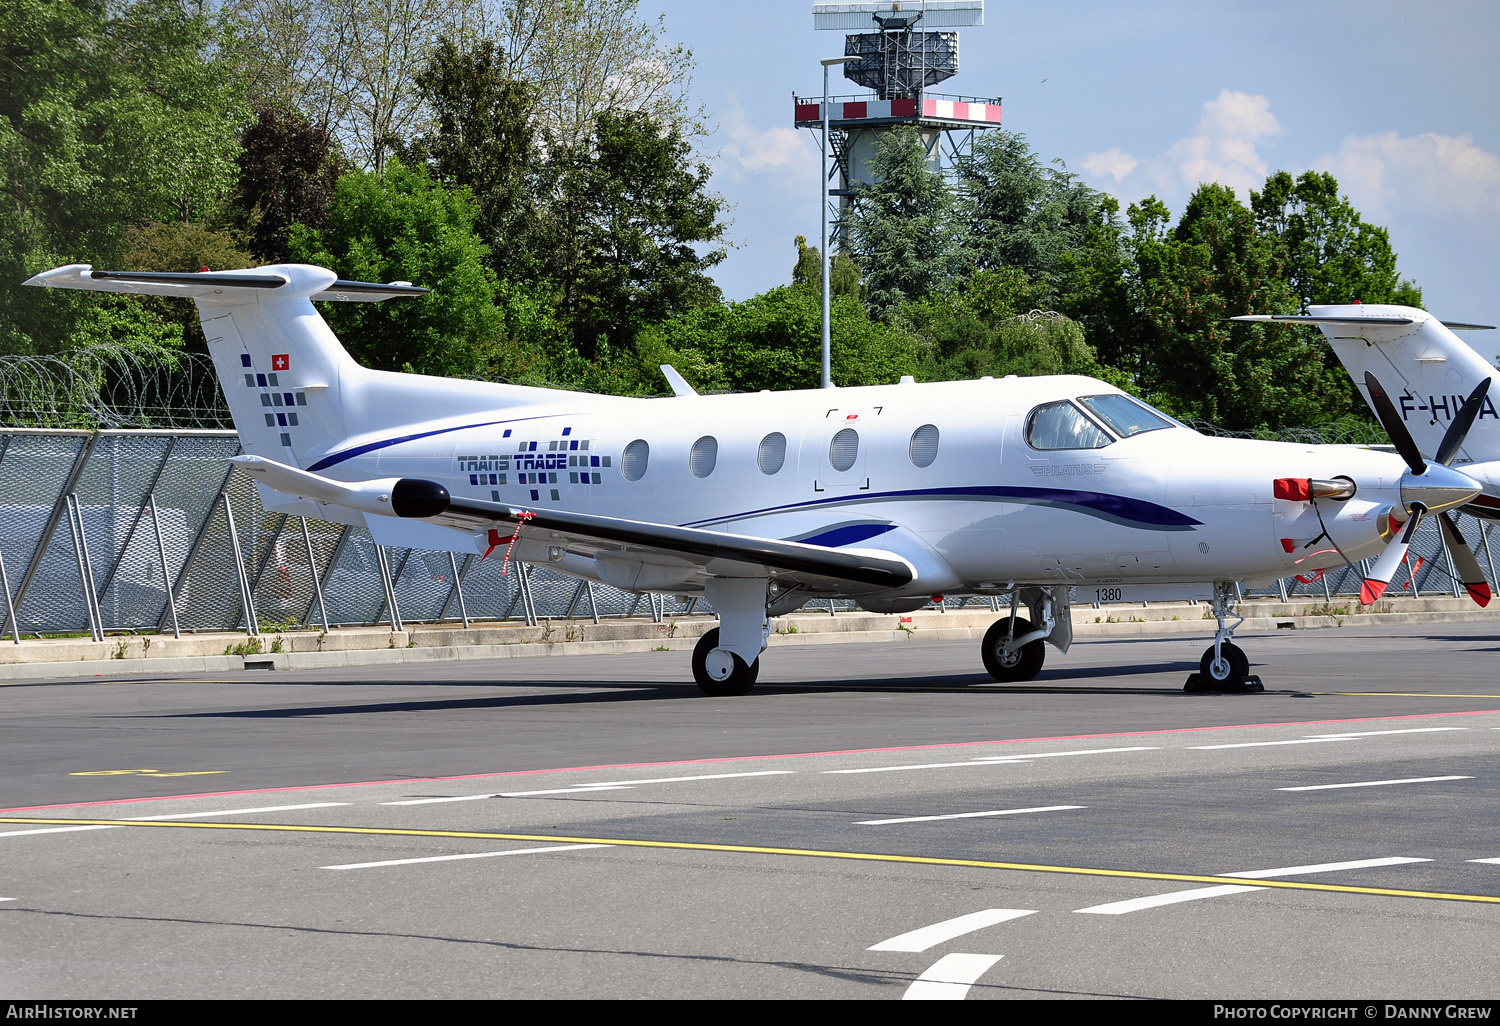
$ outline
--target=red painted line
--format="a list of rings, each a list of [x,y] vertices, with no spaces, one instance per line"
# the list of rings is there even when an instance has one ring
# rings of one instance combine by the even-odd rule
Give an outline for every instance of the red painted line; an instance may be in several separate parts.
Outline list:
[[[305,785],[68,803],[0,809],[0,814],[138,803],[280,793],[312,790],[489,779],[598,770],[619,770],[848,755],[947,749],[1050,741],[1054,742],[1112,738],[1124,738],[1275,727],[1296,727],[1384,722],[1462,716],[1500,714],[1500,709],[1302,721],[1226,725],[1141,731],[1038,737],[825,751],[618,764],[608,764],[458,775]]]

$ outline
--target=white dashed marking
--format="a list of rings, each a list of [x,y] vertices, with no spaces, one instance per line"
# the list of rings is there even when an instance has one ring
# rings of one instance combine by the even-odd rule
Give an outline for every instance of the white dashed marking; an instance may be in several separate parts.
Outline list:
[[[920,952],[952,939],[994,925],[1033,914],[1036,910],[1006,909],[989,909],[957,917],[901,934],[869,947],[869,951]]]
[[[963,1000],[971,986],[1004,956],[997,955],[954,953],[946,955],[922,974],[907,988],[902,1000]]]

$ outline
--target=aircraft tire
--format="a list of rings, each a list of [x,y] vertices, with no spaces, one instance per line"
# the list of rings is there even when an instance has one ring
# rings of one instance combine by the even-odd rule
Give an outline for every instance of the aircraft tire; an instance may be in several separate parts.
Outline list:
[[[1017,683],[1034,679],[1041,669],[1045,658],[1044,642],[1039,639],[1028,643],[1007,658],[1002,654],[1008,634],[1009,617],[997,621],[988,629],[982,643],[981,655],[985,668],[995,680],[1005,683]],[[1034,629],[1030,621],[1021,617],[1015,617],[1014,636],[1020,637]]]
[[[719,629],[713,628],[702,636],[694,648],[692,666],[695,682],[704,694],[716,697],[739,696],[749,692],[758,678],[759,658],[747,666],[741,657],[733,655],[734,668],[729,677],[721,681],[716,681],[709,676],[706,665],[708,654],[718,646]]]
[[[1214,647],[1210,645],[1205,651],[1200,661],[1201,690],[1220,690],[1244,688],[1249,672],[1249,663],[1247,655],[1237,646],[1226,641],[1220,646],[1224,663],[1216,667]]]

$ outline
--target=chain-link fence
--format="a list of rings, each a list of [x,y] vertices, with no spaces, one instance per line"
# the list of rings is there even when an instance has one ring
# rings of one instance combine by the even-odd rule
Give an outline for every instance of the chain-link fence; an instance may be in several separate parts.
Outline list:
[[[147,633],[356,625],[513,620],[537,623],[541,618],[664,616],[711,610],[702,600],[628,592],[567,577],[542,566],[512,564],[443,552],[375,546],[367,530],[265,511],[253,484],[225,461],[241,449],[234,431],[80,430],[6,429],[0,432],[0,577],[7,600],[0,608],[0,633],[14,636],[129,631]],[[1430,517],[1417,532],[1405,570],[1399,571],[1390,594],[1462,594],[1436,524]],[[1283,580],[1253,596],[1325,601],[1357,594],[1364,570],[1344,568],[1321,575]],[[1493,583],[1496,578],[1485,521],[1460,516],[1460,524]],[[936,608],[1000,608],[995,596],[948,600]],[[840,611],[857,608],[848,600],[814,600],[810,609]]]

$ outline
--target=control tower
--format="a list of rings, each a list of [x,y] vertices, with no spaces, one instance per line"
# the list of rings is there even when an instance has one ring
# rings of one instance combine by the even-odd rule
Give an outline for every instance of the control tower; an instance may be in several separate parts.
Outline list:
[[[975,132],[1000,126],[1001,99],[932,93],[928,89],[954,76],[959,71],[959,28],[983,25],[983,0],[886,0],[882,2],[814,2],[814,29],[846,32],[844,55],[855,59],[843,65],[845,77],[874,95],[828,96],[828,145],[835,155],[835,168],[827,172],[830,180],[838,178],[828,195],[839,196],[841,209],[847,205],[856,185],[873,182],[869,166],[881,134],[902,126],[915,127],[921,134],[934,167],[947,168],[971,150]],[[793,95],[796,128],[823,129],[822,97]]]

